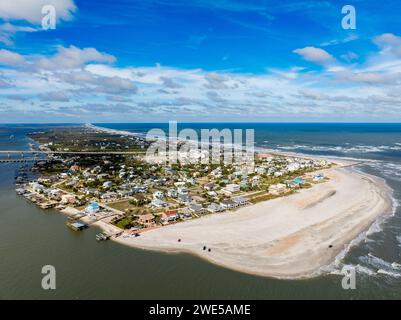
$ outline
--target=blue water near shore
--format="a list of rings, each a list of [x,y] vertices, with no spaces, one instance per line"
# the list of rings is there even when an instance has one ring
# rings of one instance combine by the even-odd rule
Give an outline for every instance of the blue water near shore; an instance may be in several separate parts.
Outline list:
[[[258,299],[279,298],[326,298],[345,299],[390,298],[401,299],[401,211],[397,204],[401,201],[401,124],[307,124],[287,123],[277,124],[255,123],[181,123],[177,129],[192,128],[197,131],[201,129],[255,129],[255,146],[263,148],[317,155],[331,156],[361,160],[358,170],[382,177],[393,190],[394,212],[373,225],[366,234],[362,237],[322,275],[313,279],[298,281],[277,280],[246,275],[212,265],[200,259],[184,254],[172,255],[129,248],[110,242],[99,244],[94,239],[96,230],[91,228],[79,234],[71,232],[65,227],[65,217],[54,211],[44,211],[15,195],[13,183],[14,172],[19,165],[0,165],[0,256],[5,258],[0,265],[0,298],[175,298],[199,299],[218,298],[254,298]],[[43,130],[41,125],[0,125],[0,150],[27,149],[31,141],[25,137],[26,133]],[[44,264],[55,264],[58,271],[58,288],[53,292],[46,292],[40,288],[40,267]],[[94,124],[106,128],[143,134],[154,128],[168,129],[168,124]],[[341,276],[337,274],[343,266],[354,266],[357,271],[357,290],[343,290],[341,286]]]

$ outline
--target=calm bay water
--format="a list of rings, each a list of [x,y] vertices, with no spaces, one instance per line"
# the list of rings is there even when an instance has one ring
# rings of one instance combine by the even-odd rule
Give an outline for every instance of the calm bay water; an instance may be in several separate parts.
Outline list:
[[[0,164],[0,299],[151,299],[155,298],[166,299],[238,299],[311,298],[318,299],[333,298],[338,299],[401,298],[401,270],[396,263],[401,264],[401,212],[398,207],[392,216],[372,227],[365,238],[351,249],[330,271],[340,270],[344,264],[357,267],[357,289],[345,291],[341,287],[341,276],[334,274],[326,274],[313,279],[292,281],[270,279],[243,274],[212,265],[204,261],[186,254],[165,254],[129,248],[110,242],[96,243],[95,236],[98,230],[92,228],[79,233],[70,230],[65,226],[66,217],[55,211],[44,211],[17,195],[14,190],[14,176],[19,164]],[[361,170],[383,177],[394,191],[394,201],[401,200],[401,124],[219,124],[180,124],[178,128],[255,128],[255,145],[273,149],[360,159],[364,160]],[[39,125],[0,126],[0,150],[28,149],[29,140],[24,136],[30,132],[42,130]],[[52,292],[41,289],[41,267],[48,264],[55,265],[57,272],[57,289]],[[167,128],[166,124],[101,124],[105,127],[143,133],[152,128]],[[386,274],[376,273],[382,269]]]

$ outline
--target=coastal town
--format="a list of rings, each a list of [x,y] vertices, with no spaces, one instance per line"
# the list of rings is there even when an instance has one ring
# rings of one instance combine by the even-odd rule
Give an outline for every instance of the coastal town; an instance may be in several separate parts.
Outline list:
[[[147,160],[142,151],[149,145],[149,141],[140,136],[127,136],[114,133],[101,133],[90,128],[81,127],[74,130],[62,131],[62,129],[33,134],[29,137],[37,142],[37,150],[53,152],[48,154],[47,158],[36,161],[31,169],[38,177],[28,181],[16,176],[17,185],[16,192],[44,209],[55,209],[69,216],[67,224],[75,230],[81,230],[99,221],[110,226],[113,232],[97,234],[97,240],[104,240],[113,237],[138,237],[144,232],[193,219],[198,219],[210,214],[229,214],[239,208],[285,196],[328,180],[320,170],[330,168],[333,164],[325,160],[312,159],[261,152],[255,152],[254,166],[251,172],[245,163],[228,163],[212,164],[195,163],[159,164]],[[73,154],[77,152],[102,151],[99,153]],[[106,153],[121,151],[132,151],[132,153]]]

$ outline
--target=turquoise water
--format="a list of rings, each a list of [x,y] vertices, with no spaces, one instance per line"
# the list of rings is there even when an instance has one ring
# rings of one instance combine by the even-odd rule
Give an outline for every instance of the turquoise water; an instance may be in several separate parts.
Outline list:
[[[341,269],[343,265],[357,266],[357,290],[342,290],[340,276],[333,274],[323,275],[313,279],[297,281],[277,280],[252,276],[217,267],[190,255],[158,253],[129,248],[110,242],[95,242],[96,229],[92,228],[79,233],[70,231],[65,224],[66,217],[54,211],[44,211],[14,193],[14,175],[19,166],[15,164],[0,164],[0,299],[34,299],[51,298],[80,299],[174,299],[178,298],[185,299],[270,299],[279,298],[312,299],[331,298],[338,299],[401,298],[401,272],[392,263],[401,263],[401,211],[397,208],[393,216],[372,227],[367,237],[351,249],[332,271]],[[365,160],[358,169],[383,177],[393,189],[395,201],[401,199],[401,124],[329,124],[183,124],[180,128],[254,128],[256,146],[298,152],[355,158]],[[27,132],[40,131],[40,126],[21,126],[9,125],[0,127],[0,149],[27,149],[30,141],[24,137]],[[52,292],[41,289],[41,267],[47,264],[55,265],[57,274],[57,289]],[[158,124],[101,124],[106,127],[143,133],[152,128],[167,126]],[[380,269],[387,271],[387,275],[376,273]]]

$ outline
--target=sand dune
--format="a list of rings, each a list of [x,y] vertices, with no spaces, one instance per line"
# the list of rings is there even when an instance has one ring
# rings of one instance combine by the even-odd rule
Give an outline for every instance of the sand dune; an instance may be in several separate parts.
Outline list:
[[[389,212],[391,207],[390,191],[379,178],[359,173],[350,168],[332,168],[324,173],[330,177],[330,181],[299,192],[293,195],[245,207],[233,212],[210,215],[198,219],[161,228],[144,233],[139,238],[116,238],[117,242],[145,249],[175,252],[186,252],[197,255],[213,263],[242,272],[271,277],[286,278],[308,277],[316,274],[321,267],[330,264],[345,246],[371,225],[379,215]],[[204,245],[212,251],[203,250]]]

